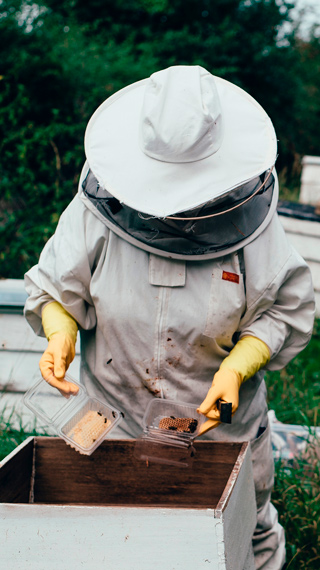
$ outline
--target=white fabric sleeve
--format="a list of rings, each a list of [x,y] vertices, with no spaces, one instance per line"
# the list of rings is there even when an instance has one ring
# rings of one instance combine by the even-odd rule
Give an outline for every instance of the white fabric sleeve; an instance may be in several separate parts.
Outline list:
[[[24,313],[26,318],[31,326],[38,335],[44,336],[41,319],[42,308],[49,302],[53,300],[58,301],[83,329],[92,329],[96,324],[96,316],[93,302],[90,295],[90,284],[93,273],[108,242],[108,228],[87,209],[77,195],[61,216],[55,233],[46,244],[40,256],[38,264],[30,269],[25,275],[25,286],[29,296],[26,302]]]
[[[242,320],[240,338],[247,336],[254,336],[265,342],[270,349],[271,357],[270,361],[265,368],[269,370],[276,370],[282,368],[306,346],[311,338],[315,312],[315,306],[314,293],[310,269],[302,258],[289,243],[277,215],[268,229],[256,240],[244,249],[246,272],[247,294],[247,310]]]

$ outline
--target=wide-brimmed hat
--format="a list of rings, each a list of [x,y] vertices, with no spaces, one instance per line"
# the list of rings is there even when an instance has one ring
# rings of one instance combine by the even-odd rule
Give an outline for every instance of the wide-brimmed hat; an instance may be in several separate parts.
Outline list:
[[[261,106],[246,92],[232,83],[211,74],[201,66],[174,66],[152,74],[149,78],[135,83],[119,91],[108,99],[95,111],[88,124],[85,137],[85,152],[90,167],[100,185],[122,203],[142,213],[157,217],[165,217],[192,209],[202,204],[222,198],[234,189],[270,169],[275,164],[277,149],[276,135],[271,120]]]

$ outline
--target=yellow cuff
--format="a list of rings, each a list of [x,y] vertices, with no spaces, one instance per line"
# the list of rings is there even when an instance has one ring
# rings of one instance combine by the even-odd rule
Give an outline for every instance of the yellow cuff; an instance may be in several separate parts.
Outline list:
[[[45,334],[47,339],[50,340],[51,337],[58,332],[68,334],[73,340],[75,344],[78,330],[78,325],[74,318],[62,307],[62,305],[55,301],[48,304],[43,308],[42,313],[42,323]]]
[[[265,366],[270,359],[270,351],[267,345],[259,339],[255,337],[247,336],[239,340],[228,356],[223,361],[220,366],[220,369],[226,368],[231,369],[237,372],[241,379],[241,383],[253,376],[256,372]]]

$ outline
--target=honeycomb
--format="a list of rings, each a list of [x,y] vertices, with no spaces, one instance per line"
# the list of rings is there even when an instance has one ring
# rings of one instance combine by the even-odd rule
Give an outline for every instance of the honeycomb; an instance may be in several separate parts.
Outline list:
[[[74,443],[86,449],[90,448],[93,444],[104,432],[111,422],[100,412],[89,410],[74,426],[67,434],[68,437],[73,440]]]
[[[177,418],[173,417],[168,417],[162,418],[159,422],[159,428],[167,430],[188,433],[193,433],[197,430],[198,421],[193,418]]]

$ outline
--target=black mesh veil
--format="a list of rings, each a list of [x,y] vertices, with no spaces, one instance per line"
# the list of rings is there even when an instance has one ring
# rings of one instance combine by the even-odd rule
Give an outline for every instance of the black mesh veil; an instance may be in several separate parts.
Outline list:
[[[107,225],[115,230],[121,230],[121,236],[130,237],[144,249],[158,250],[160,255],[165,252],[173,257],[187,256],[189,258],[221,252],[231,247],[235,249],[242,247],[242,242],[256,231],[263,223],[270,212],[275,184],[275,176],[268,171],[231,191],[225,196],[186,212],[177,214],[178,220],[173,217],[161,219],[142,214],[135,210],[121,203],[105,189],[101,187],[90,169],[82,184],[84,194],[97,209],[106,219]],[[212,216],[204,219],[203,216]],[[184,218],[196,218],[191,220]]]

